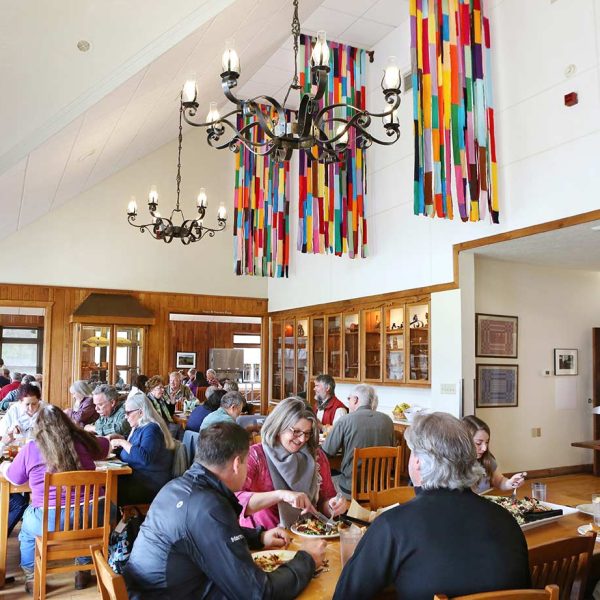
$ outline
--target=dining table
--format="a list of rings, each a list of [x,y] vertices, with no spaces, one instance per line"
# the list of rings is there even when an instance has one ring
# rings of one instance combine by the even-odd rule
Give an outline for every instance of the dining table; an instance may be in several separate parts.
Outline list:
[[[9,498],[11,493],[17,493],[30,492],[31,490],[28,484],[18,486],[12,483],[0,472],[0,578],[0,589],[5,586],[6,580],[7,548],[9,503]],[[112,478],[111,489],[111,503],[117,504],[118,477],[122,475],[127,475],[132,473],[132,469],[126,464],[119,461],[103,460],[105,461],[96,461],[96,470],[107,470]]]

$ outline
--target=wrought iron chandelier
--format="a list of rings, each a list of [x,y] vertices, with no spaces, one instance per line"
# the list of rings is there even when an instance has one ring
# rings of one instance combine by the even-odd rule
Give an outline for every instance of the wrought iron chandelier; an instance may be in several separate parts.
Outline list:
[[[237,107],[221,117],[213,101],[205,122],[194,121],[199,107],[196,82],[190,80],[185,83],[182,94],[185,121],[192,126],[207,128],[207,142],[217,149],[227,148],[238,153],[242,144],[255,155],[272,155],[276,161],[289,160],[294,150],[305,149],[316,160],[327,163],[342,161],[348,149],[350,138],[349,131],[354,129],[357,147],[367,148],[374,142],[381,145],[393,145],[400,137],[398,110],[400,103],[400,72],[394,56],[389,58],[381,83],[386,109],[380,113],[372,113],[349,104],[339,103],[318,107],[327,89],[330,53],[324,31],[319,31],[311,56],[311,76],[315,92],[301,94],[299,108],[291,122],[286,121],[286,103],[292,90],[300,90],[297,64],[300,30],[298,14],[298,0],[293,0],[294,9],[291,29],[294,53],[294,76],[282,104],[268,95],[261,95],[248,100],[238,99],[233,92],[241,72],[239,57],[233,46],[233,42],[228,41],[222,60],[221,82],[224,94]],[[374,118],[381,118],[387,139],[380,139],[368,130]],[[253,128],[260,128],[264,133],[264,142],[252,141]],[[251,118],[251,122],[238,129],[236,124],[238,115]],[[261,110],[260,104],[269,106],[271,116]],[[222,139],[227,130],[229,135]]]
[[[210,228],[203,224],[208,202],[205,189],[201,187],[197,199],[198,218],[186,220],[180,206],[181,169],[183,103],[180,98],[178,149],[178,158],[176,182],[177,186],[176,205],[169,218],[162,217],[158,211],[158,193],[155,186],[152,186],[148,197],[148,207],[152,222],[138,226],[134,222],[137,216],[137,204],[134,197],[130,201],[127,210],[129,224],[139,229],[142,234],[146,230],[156,239],[168,243],[175,239],[179,239],[185,245],[199,241],[205,236],[214,237],[215,233],[224,229],[226,225],[226,210],[222,202],[217,213],[217,228]],[[178,218],[174,219],[176,212]]]

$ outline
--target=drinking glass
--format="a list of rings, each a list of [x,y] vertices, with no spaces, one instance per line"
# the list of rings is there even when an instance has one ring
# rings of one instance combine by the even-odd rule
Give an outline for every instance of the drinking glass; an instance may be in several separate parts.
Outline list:
[[[547,487],[545,483],[535,482],[532,485],[532,496],[533,498],[543,502],[546,501],[546,495]]]
[[[343,568],[346,563],[352,556],[364,532],[361,528],[352,525],[351,527],[340,530],[340,540],[341,562]]]
[[[592,494],[593,515],[594,521],[594,527],[600,527],[600,494]]]

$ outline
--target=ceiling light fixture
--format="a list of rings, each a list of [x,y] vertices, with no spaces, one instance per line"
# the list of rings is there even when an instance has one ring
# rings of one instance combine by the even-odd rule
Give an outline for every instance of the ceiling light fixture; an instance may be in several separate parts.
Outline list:
[[[169,244],[173,239],[180,239],[184,245],[199,241],[205,236],[214,237],[215,233],[224,229],[226,225],[226,210],[222,202],[217,213],[218,226],[214,228],[206,227],[203,223],[208,203],[207,196],[204,188],[200,188],[197,198],[197,205],[198,217],[191,220],[186,220],[180,206],[181,164],[182,140],[182,126],[183,104],[180,98],[178,150],[178,158],[176,182],[177,186],[176,205],[169,218],[162,217],[158,211],[158,193],[155,186],[151,187],[148,198],[148,208],[152,219],[151,223],[140,225],[134,223],[137,216],[137,204],[134,196],[128,204],[127,212],[129,224],[139,229],[142,234],[146,230],[155,238]],[[174,221],[175,213],[178,213],[178,225]]]
[[[282,104],[268,95],[261,95],[247,100],[239,99],[231,92],[236,86],[241,72],[240,61],[232,41],[228,39],[222,61],[221,81],[224,94],[237,107],[221,117],[213,101],[205,122],[195,121],[199,105],[197,101],[198,92],[196,82],[191,80],[186,82],[182,91],[185,121],[194,127],[207,127],[207,142],[217,149],[227,148],[238,153],[242,144],[255,155],[271,155],[278,161],[289,160],[294,150],[303,149],[311,153],[314,159],[327,163],[342,161],[348,149],[350,130],[354,130],[357,147],[367,148],[374,142],[381,145],[391,145],[400,138],[398,111],[400,103],[400,72],[395,57],[389,57],[381,84],[386,107],[382,113],[371,113],[351,105],[338,103],[319,107],[327,88],[330,54],[324,31],[319,31],[311,56],[311,73],[315,92],[302,94],[295,120],[287,122],[285,116],[286,103],[292,90],[300,90],[297,65],[300,29],[298,14],[298,0],[293,0],[294,11],[291,28],[294,52],[294,77],[288,89]],[[389,139],[380,139],[368,131],[374,117],[381,118],[385,133]],[[253,118],[251,122],[239,130],[236,125],[237,115]],[[264,142],[253,141],[252,132],[257,127],[264,131]],[[260,103],[272,106],[274,116],[270,117],[261,110]],[[225,142],[221,139],[227,129],[231,135]]]

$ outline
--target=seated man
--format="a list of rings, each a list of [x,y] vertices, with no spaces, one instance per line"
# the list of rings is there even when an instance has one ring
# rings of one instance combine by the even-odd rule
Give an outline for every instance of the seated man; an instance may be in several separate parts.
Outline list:
[[[209,387],[206,394],[206,398],[205,402],[194,409],[187,420],[186,429],[187,430],[198,432],[199,431],[204,420],[208,415],[220,408],[221,398],[227,393],[222,389],[217,389],[213,387]]]
[[[83,429],[101,436],[110,437],[115,434],[127,438],[131,430],[131,428],[126,417],[125,408],[125,403],[120,401],[117,389],[113,386],[105,384],[101,384],[96,387],[92,393],[93,401],[99,416],[95,423],[86,425]]]
[[[279,528],[268,530],[241,528],[238,521],[241,508],[234,494],[243,484],[246,478],[249,443],[248,434],[236,424],[222,422],[202,431],[194,464],[183,476],[166,484],[156,497],[140,530],[124,573],[131,600],[175,600],[242,598],[281,599],[294,598],[306,587],[316,568],[321,565],[325,552],[324,540],[307,540],[294,558],[271,573],[266,573],[256,566],[250,553],[250,548],[283,547],[288,541],[286,532]]]
[[[405,435],[410,450],[409,471],[412,481],[422,488],[422,492],[409,502],[380,515],[368,529],[349,562],[345,565],[335,591],[334,599],[353,598],[370,598],[388,586],[394,585],[397,597],[415,600],[430,600],[438,592],[452,597],[497,590],[530,588],[527,545],[522,530],[509,512],[472,492],[471,488],[483,475],[472,439],[458,419],[446,413],[418,415]]]
[[[204,429],[218,422],[230,422],[235,423],[237,418],[240,416],[244,401],[243,396],[238,392],[233,391],[231,392],[227,392],[221,397],[220,406],[217,410],[207,415],[200,426],[200,430]]]
[[[349,397],[349,414],[341,417],[334,425],[322,447],[325,453],[330,457],[335,456],[340,450],[344,451],[341,467],[341,474],[333,477],[334,485],[346,498],[350,499],[352,488],[353,454],[355,448],[362,448],[378,446],[394,446],[395,442],[393,422],[389,416],[377,411],[378,398],[373,387],[362,383],[354,388]]]
[[[317,405],[316,415],[321,426],[330,426],[336,423],[342,416],[346,415],[348,411],[346,407],[335,395],[335,380],[330,374],[321,374],[316,377],[314,386],[315,398]]]
[[[8,406],[5,406],[6,403],[4,401],[7,395],[14,390],[18,389],[22,382],[23,374],[16,371],[12,373],[10,384],[4,385],[0,391],[0,406],[2,410],[7,410]]]

